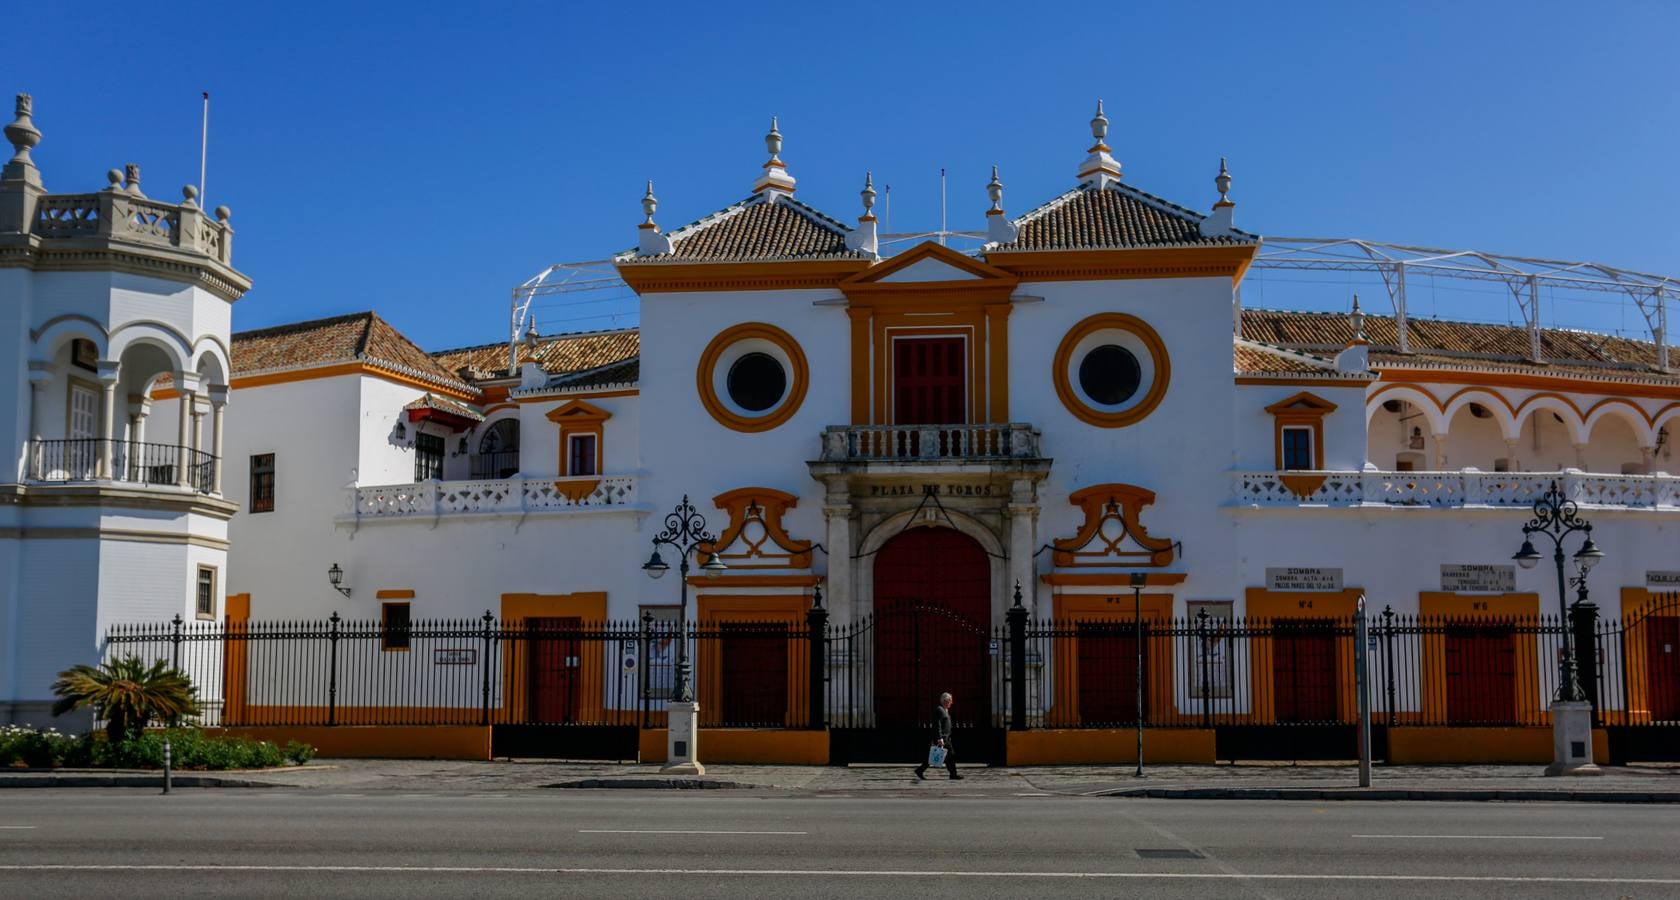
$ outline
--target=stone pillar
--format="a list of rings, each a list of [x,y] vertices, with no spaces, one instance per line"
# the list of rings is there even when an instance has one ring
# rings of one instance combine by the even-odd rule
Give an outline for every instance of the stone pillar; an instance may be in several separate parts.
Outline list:
[[[116,401],[116,390],[119,378],[118,363],[109,361],[99,361],[98,366],[98,376],[102,387],[103,401],[99,425],[101,442],[99,447],[97,477],[109,480],[114,479],[114,450],[118,417]]]
[[[1036,517],[1038,509],[1034,482],[1028,479],[1018,479],[1011,485],[1011,501],[1008,508],[1010,523],[1008,550],[1009,560],[1006,596],[1011,598],[1005,608],[1013,603],[1013,591],[1016,584],[1021,586],[1023,601],[1030,613],[1036,604],[1036,585],[1034,559]]]
[[[1575,466],[1582,471],[1588,471],[1585,454],[1587,443],[1573,443],[1572,445],[1575,451]]]
[[[224,412],[229,390],[224,384],[210,388],[209,395],[211,407],[212,431],[211,440],[212,494],[222,495],[223,475],[223,454]]]
[[[852,507],[849,502],[849,492],[844,484],[830,484],[824,506],[826,522],[827,574],[825,594],[832,621],[851,622],[856,616],[853,582],[853,539],[851,524]]]
[[[1445,471],[1447,466],[1447,445],[1448,435],[1444,433],[1432,434],[1434,441],[1434,471]]]
[[[46,389],[53,379],[53,373],[49,362],[31,361],[29,365],[29,378],[31,390],[31,399],[29,423],[29,439],[33,442],[41,441],[41,411],[43,407]],[[26,467],[25,478],[42,478],[41,449],[39,443],[32,443]]]
[[[199,379],[197,373],[177,373],[175,377],[175,386],[179,392],[176,452],[176,483],[183,488],[191,486],[189,451],[192,447],[192,438],[189,430],[194,423]]]
[[[1517,448],[1519,443],[1519,439],[1508,439],[1504,441],[1507,451],[1507,460],[1509,470],[1513,472],[1521,471],[1521,466],[1519,461]]]
[[[1640,446],[1641,460],[1641,474],[1649,474],[1653,471],[1654,451],[1654,447],[1648,446]]]

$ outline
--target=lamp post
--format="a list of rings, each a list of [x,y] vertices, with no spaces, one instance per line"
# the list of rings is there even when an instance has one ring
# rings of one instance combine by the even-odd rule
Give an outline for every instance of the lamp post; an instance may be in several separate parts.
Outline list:
[[[1133,572],[1129,577],[1134,596],[1135,707],[1134,711],[1136,746],[1136,765],[1134,777],[1143,777],[1143,734],[1144,698],[1143,683],[1143,631],[1141,619],[1141,589],[1147,582],[1147,574],[1142,572]]]
[[[692,554],[703,545],[712,546],[700,568],[710,577],[728,569],[715,550],[716,537],[706,531],[706,520],[690,502],[686,493],[677,507],[665,517],[665,528],[652,538],[654,549],[649,559],[641,568],[652,578],[658,579],[670,568],[659,555],[659,545],[668,545],[679,554],[680,596],[677,655],[672,695],[668,703],[668,750],[666,764],[662,771],[678,774],[704,774],[704,769],[697,760],[696,746],[698,705],[694,700],[688,651],[687,613],[689,561]]]
[[[1551,707],[1554,736],[1554,762],[1546,769],[1547,775],[1570,774],[1600,774],[1591,756],[1591,705],[1586,699],[1580,684],[1576,657],[1572,646],[1566,585],[1564,538],[1581,531],[1586,537],[1573,557],[1581,572],[1583,597],[1586,573],[1606,554],[1597,548],[1591,537],[1592,524],[1579,516],[1578,504],[1564,498],[1555,479],[1548,490],[1533,506],[1534,515],[1523,527],[1524,543],[1512,558],[1525,569],[1534,569],[1543,557],[1533,544],[1533,535],[1543,536],[1553,541],[1562,635],[1558,690]]]

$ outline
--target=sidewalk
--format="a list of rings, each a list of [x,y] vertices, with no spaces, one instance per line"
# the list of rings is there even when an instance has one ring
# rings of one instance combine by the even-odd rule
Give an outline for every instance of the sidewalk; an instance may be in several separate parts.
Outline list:
[[[1021,795],[1143,797],[1174,799],[1429,800],[1500,800],[1680,803],[1680,767],[1606,768],[1601,777],[1547,778],[1539,766],[1407,766],[1374,768],[1371,789],[1359,789],[1354,766],[1265,764],[1148,767],[1142,780],[1127,766],[963,768],[964,780],[954,782],[933,771],[926,782],[915,779],[911,765],[836,767],[718,765],[709,767],[704,778],[667,778],[653,765],[536,761],[319,760],[307,767],[256,772],[179,773],[175,782],[178,787],[266,787],[338,793],[381,792],[438,793],[515,791],[550,788],[730,788],[782,794],[853,795],[867,793],[1017,796]],[[158,786],[158,772],[0,772],[0,786]]]

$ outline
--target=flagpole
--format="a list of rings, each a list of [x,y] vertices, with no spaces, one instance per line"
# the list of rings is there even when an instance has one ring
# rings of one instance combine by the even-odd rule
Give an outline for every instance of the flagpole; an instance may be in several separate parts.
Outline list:
[[[206,168],[209,100],[209,93],[205,90],[202,94],[201,143],[200,176],[198,187],[199,191],[199,201],[201,206],[207,202],[206,181]]]
[[[947,223],[946,202],[946,169],[942,166],[940,175],[941,179],[941,224],[939,234],[939,242],[942,247],[946,244]]]

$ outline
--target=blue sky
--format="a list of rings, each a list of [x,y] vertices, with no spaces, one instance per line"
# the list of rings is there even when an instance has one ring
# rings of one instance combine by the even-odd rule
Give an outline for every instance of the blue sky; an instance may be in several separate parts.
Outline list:
[[[23,40],[9,46],[0,90],[33,92],[43,141],[35,155],[50,191],[97,190],[107,168],[138,161],[148,195],[171,199],[198,173],[200,90],[213,94],[206,201],[232,207],[237,264],[257,285],[234,309],[237,330],[374,307],[428,350],[503,339],[510,288],[551,262],[598,259],[634,243],[644,180],[654,178],[667,229],[745,197],[759,170],[769,115],[778,115],[801,198],[849,222],[865,168],[891,187],[893,231],[937,228],[940,167],[948,169],[951,228],[982,229],[990,164],[1001,165],[1007,210],[1017,215],[1073,185],[1095,98],[1107,100],[1112,144],[1130,183],[1197,209],[1210,205],[1219,155],[1230,157],[1238,225],[1264,233],[1334,235],[1595,261],[1679,275],[1675,150],[1680,108],[1669,59],[1680,3],[1276,4],[658,4],[121,4],[34,2],[7,13]],[[1316,307],[1342,302],[1342,293],[1273,277],[1244,287],[1249,305]],[[1486,301],[1445,288],[1413,299],[1413,315],[1503,317],[1468,303]],[[1603,304],[1559,311],[1572,324],[1634,330],[1633,311]],[[609,325],[594,307],[542,310],[544,332]]]

